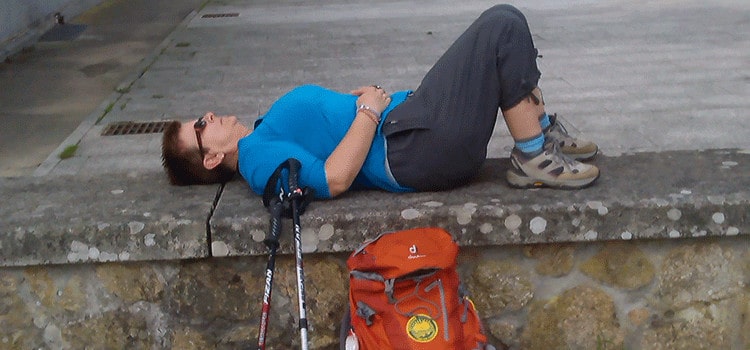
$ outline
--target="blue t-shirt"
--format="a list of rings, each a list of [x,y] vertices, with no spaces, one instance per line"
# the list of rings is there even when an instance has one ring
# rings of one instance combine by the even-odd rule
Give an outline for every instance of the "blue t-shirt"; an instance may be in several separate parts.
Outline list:
[[[312,85],[305,85],[293,89],[275,102],[267,113],[261,117],[262,121],[251,134],[241,139],[238,144],[239,152],[238,167],[241,174],[250,185],[253,191],[262,195],[268,179],[277,167],[288,158],[294,158],[300,161],[299,186],[313,188],[317,198],[331,198],[326,178],[325,167],[326,160],[346,134],[356,115],[356,105],[357,95],[345,94]],[[413,189],[399,185],[393,177],[387,165],[386,139],[382,132],[382,124],[391,110],[406,99],[408,91],[402,91],[391,94],[392,101],[382,114],[382,120],[376,132],[369,152],[362,167],[351,188],[356,189],[380,189],[393,192],[413,192]]]

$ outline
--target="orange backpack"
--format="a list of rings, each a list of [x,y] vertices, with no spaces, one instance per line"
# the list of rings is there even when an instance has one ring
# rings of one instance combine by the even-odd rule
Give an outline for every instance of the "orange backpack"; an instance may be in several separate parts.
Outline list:
[[[487,350],[495,348],[488,344],[475,308],[461,284],[456,270],[458,247],[448,232],[439,228],[419,228],[382,234],[373,240],[366,242],[349,256],[347,263],[350,273],[349,311],[350,325],[346,339],[346,349],[372,350],[393,349],[416,349]]]

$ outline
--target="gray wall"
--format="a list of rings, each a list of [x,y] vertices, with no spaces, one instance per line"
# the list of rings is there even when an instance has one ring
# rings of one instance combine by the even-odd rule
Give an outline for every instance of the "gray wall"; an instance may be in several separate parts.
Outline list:
[[[68,21],[103,0],[0,0],[0,58],[4,59],[23,48],[32,44],[47,30],[53,26],[54,22],[53,17],[56,12],[60,12]]]

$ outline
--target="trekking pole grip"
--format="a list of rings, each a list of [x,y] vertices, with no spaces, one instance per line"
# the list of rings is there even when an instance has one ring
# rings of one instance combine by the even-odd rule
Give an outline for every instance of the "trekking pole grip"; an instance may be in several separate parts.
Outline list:
[[[282,201],[285,195],[283,186],[279,186],[282,175],[282,171],[289,168],[288,160],[283,162],[276,168],[267,181],[263,194],[263,198],[262,198],[264,206],[270,211],[272,211],[270,207],[274,201]]]
[[[284,209],[283,202],[277,199],[271,201],[268,209],[271,215],[270,220],[270,229],[267,236],[264,240],[265,245],[269,248],[279,248],[279,237],[282,227],[282,214]]]
[[[301,163],[297,159],[293,158],[288,158],[287,162],[289,169],[289,176],[288,180],[290,195],[301,195],[301,191],[299,187],[299,171],[301,167]]]

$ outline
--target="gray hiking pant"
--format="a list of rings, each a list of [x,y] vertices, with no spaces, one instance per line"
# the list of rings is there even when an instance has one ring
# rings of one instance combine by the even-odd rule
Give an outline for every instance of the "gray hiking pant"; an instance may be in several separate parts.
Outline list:
[[[465,184],[477,174],[486,157],[488,143],[492,134],[499,108],[505,110],[514,106],[527,97],[536,86],[541,75],[536,64],[537,54],[525,16],[517,9],[509,5],[498,5],[487,10],[455,41],[424,77],[420,85],[409,98],[390,112],[382,130],[387,140],[387,158],[391,172],[399,184],[421,191],[431,191],[449,189]]]

